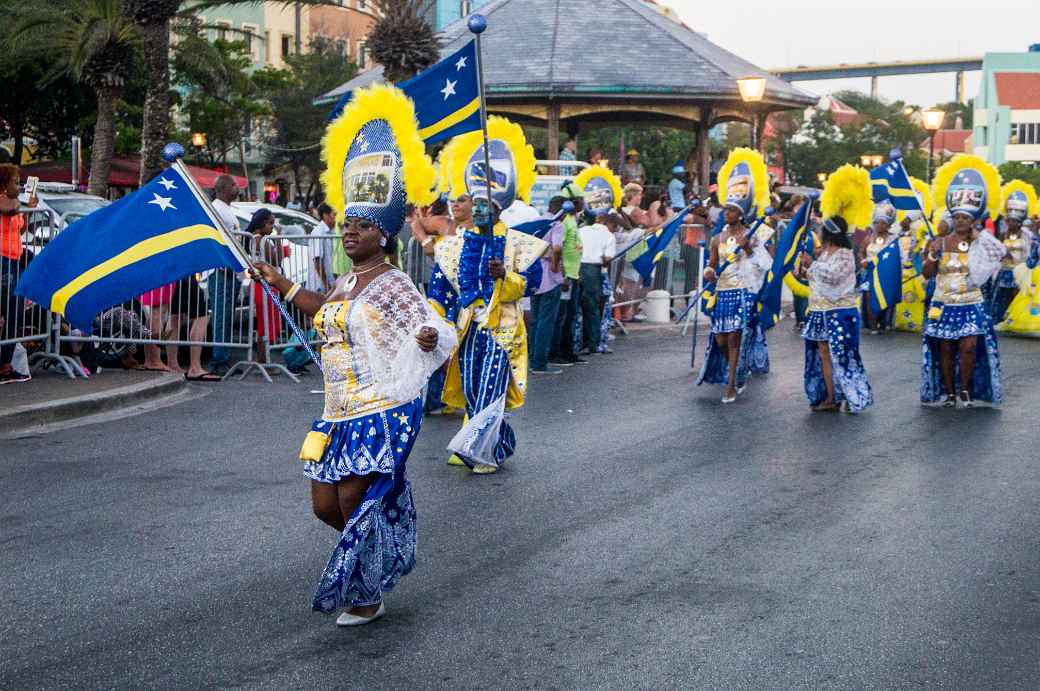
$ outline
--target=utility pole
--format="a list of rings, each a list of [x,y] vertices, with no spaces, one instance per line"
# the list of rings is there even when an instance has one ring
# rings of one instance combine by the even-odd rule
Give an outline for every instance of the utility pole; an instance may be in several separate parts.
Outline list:
[[[296,0],[295,5],[295,54],[299,56],[302,52],[302,5],[300,0]]]

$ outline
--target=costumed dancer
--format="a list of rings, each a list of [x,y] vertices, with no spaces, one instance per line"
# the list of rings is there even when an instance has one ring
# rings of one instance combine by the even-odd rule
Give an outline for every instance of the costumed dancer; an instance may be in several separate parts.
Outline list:
[[[920,333],[924,322],[927,293],[927,282],[921,274],[923,256],[930,240],[927,221],[931,219],[934,208],[931,187],[923,181],[914,177],[910,177],[910,182],[924,211],[899,211],[900,230],[899,239],[902,264],[902,282],[901,301],[895,306],[894,328],[899,331]]]
[[[1040,338],[1040,235],[1033,232],[1031,248],[1025,261],[1016,265],[1013,271],[1018,291],[1007,311],[1007,318],[996,327],[998,331]],[[1032,207],[1034,215],[1040,215],[1040,201],[1034,201]],[[1033,189],[1029,187],[1021,192],[1028,198]],[[1028,232],[1023,226],[1020,232],[1024,234]],[[1038,230],[1036,225],[1032,225],[1033,231]],[[1014,181],[1009,186],[1014,185],[1019,181]]]
[[[449,465],[465,465],[478,474],[495,473],[515,451],[516,435],[506,420],[506,413],[524,405],[528,371],[527,334],[519,301],[541,283],[541,257],[549,245],[541,239],[506,227],[499,219],[502,209],[508,208],[518,196],[526,201],[534,182],[534,156],[519,127],[503,118],[493,117],[488,120],[492,197],[488,198],[482,133],[474,132],[454,138],[441,155],[455,200],[467,195],[472,205],[472,223],[461,226],[462,235],[440,241],[435,250],[436,263],[428,294],[432,307],[442,315],[454,314],[459,346],[449,363],[442,399],[447,405],[466,409],[466,419],[461,430],[449,443]]]
[[[803,252],[800,265],[807,275],[809,284],[809,308],[802,334],[805,341],[804,386],[812,411],[831,412],[841,409],[851,413],[858,413],[873,403],[873,394],[859,351],[861,325],[856,261],[849,228],[866,225],[871,219],[871,186],[868,172],[846,164],[827,179],[820,201],[824,220],[820,234],[821,242],[816,257]]]
[[[756,302],[758,293],[772,262],[761,238],[768,238],[771,233],[750,232],[749,224],[755,223],[756,212],[764,212],[769,202],[768,178],[765,164],[760,154],[749,149],[740,148],[733,151],[719,172],[719,198],[724,200],[725,228],[711,240],[709,263],[704,275],[704,280],[716,283],[716,290],[711,299],[711,335],[697,384],[710,383],[725,386],[722,403],[732,403],[744,389],[751,373],[768,372],[768,353],[762,329],[758,323]]]
[[[874,205],[871,226],[860,247],[860,291],[863,295],[863,319],[872,334],[877,334],[892,328],[896,306],[890,306],[879,314],[874,314],[869,300],[871,270],[880,252],[896,239],[893,229],[897,219],[896,208],[887,200]]]
[[[990,316],[995,324],[999,324],[1004,320],[1009,307],[1018,292],[1018,285],[1016,281],[1016,271],[1021,277],[1026,270],[1025,266],[1034,240],[1034,234],[1022,226],[1028,220],[1030,211],[1037,203],[1036,191],[1032,186],[1020,180],[1014,180],[1003,186],[1003,219],[997,223],[996,234],[1007,250],[1000,270],[994,279],[990,299]]]
[[[314,327],[324,341],[321,357],[325,380],[325,407],[300,452],[305,474],[310,479],[313,509],[317,517],[341,533],[313,599],[313,609],[327,614],[346,607],[336,623],[344,627],[369,623],[385,613],[384,597],[415,564],[416,515],[405,467],[422,421],[421,391],[431,373],[447,359],[456,344],[455,330],[429,307],[407,276],[388,263],[404,221],[406,200],[424,204],[436,177],[432,163],[426,156],[411,100],[394,87],[376,86],[358,91],[341,115],[330,126],[322,146],[327,168],[322,177],[330,205],[343,215],[343,247],[353,262],[353,271],[339,279],[328,296],[306,290],[286,279],[271,264],[257,263],[255,271],[301,311],[314,318]]]
[[[924,277],[937,279],[923,331],[921,399],[924,404],[942,403],[945,407],[970,407],[980,400],[997,406],[1003,400],[998,344],[981,288],[999,269],[1006,251],[1004,245],[991,234],[977,229],[976,224],[988,211],[994,216],[1000,205],[1000,175],[993,166],[977,156],[960,154],[937,171],[934,189],[935,203],[944,205],[951,216],[952,232],[931,242],[923,268]]]

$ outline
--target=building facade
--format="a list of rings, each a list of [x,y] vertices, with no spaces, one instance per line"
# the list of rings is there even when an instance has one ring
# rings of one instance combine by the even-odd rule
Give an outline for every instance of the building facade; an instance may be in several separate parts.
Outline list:
[[[432,10],[432,23],[435,29],[439,31],[449,24],[475,11],[480,7],[486,4],[491,0],[436,0]]]
[[[975,153],[996,165],[1011,161],[1040,164],[1040,45],[1035,45],[1026,53],[989,53],[985,55],[979,93],[974,103],[974,127],[972,140]]]
[[[265,8],[257,3],[229,6],[219,6],[199,15],[199,19],[208,26],[217,27],[207,30],[211,39],[223,38],[230,41],[244,41],[252,56],[254,68],[262,68],[268,60],[269,48],[265,40]]]
[[[366,48],[366,39],[376,20],[376,11],[372,3],[367,0],[336,0],[340,5],[312,7],[309,11],[309,30],[311,37],[321,36],[334,42],[342,53],[354,61],[362,71],[372,66]]]

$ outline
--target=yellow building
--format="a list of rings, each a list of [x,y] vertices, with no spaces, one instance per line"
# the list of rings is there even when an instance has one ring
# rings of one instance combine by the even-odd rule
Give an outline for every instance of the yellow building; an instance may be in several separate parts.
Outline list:
[[[266,64],[278,68],[286,67],[285,58],[296,53],[298,48],[303,51],[307,50],[310,38],[309,26],[311,9],[303,5],[285,5],[274,2],[267,2],[263,5],[266,52]],[[298,31],[300,40],[296,40]]]

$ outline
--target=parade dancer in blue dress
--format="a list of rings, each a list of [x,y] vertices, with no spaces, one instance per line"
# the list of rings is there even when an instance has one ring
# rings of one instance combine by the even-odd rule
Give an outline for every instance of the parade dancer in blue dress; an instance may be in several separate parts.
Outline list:
[[[806,252],[802,254],[800,266],[807,273],[810,291],[808,314],[802,333],[805,343],[804,383],[806,395],[814,412],[832,412],[840,409],[856,414],[873,403],[873,394],[859,351],[861,324],[855,255],[849,233],[849,222],[862,223],[871,217],[871,188],[867,172],[851,166],[844,166],[829,179],[821,197],[821,211],[824,217],[820,235],[821,245],[815,258]]]
[[[311,488],[314,514],[341,534],[313,595],[313,609],[327,614],[346,609],[336,621],[341,627],[366,624],[385,614],[384,596],[414,567],[416,551],[416,515],[405,465],[421,426],[423,402],[420,394],[431,373],[446,361],[456,344],[455,330],[429,307],[408,277],[389,263],[404,221],[404,208],[408,197],[424,204],[436,171],[424,153],[411,101],[394,87],[378,86],[359,91],[327,133],[324,155],[329,167],[324,176],[329,204],[342,213],[344,227],[342,244],[353,263],[353,272],[339,279],[328,295],[311,292],[288,280],[269,264],[257,264],[254,271],[284,295],[287,302],[314,319],[314,327],[324,341],[321,360],[325,383],[325,406],[321,418],[315,422],[300,454]]]
[[[971,407],[980,401],[995,405],[1003,401],[998,344],[981,287],[997,273],[1007,250],[991,233],[976,228],[976,223],[988,210],[995,216],[1000,204],[1000,180],[998,171],[983,159],[970,155],[959,155],[937,172],[934,190],[936,205],[943,204],[952,216],[952,232],[931,242],[923,267],[923,276],[936,279],[936,286],[923,330],[921,400],[925,404],[941,403],[946,407]]]
[[[711,302],[711,330],[704,362],[696,384],[711,383],[725,386],[722,403],[731,403],[743,392],[752,373],[769,371],[768,353],[763,332],[757,320],[757,295],[773,260],[764,245],[773,231],[763,224],[753,233],[749,227],[755,221],[756,211],[765,209],[769,201],[768,178],[764,162],[758,153],[745,149],[736,149],[719,172],[719,197],[725,199],[725,226],[720,234],[711,239],[709,263],[704,275],[705,281],[717,283]]]
[[[1014,180],[1003,186],[1003,218],[997,223],[997,237],[1005,246],[1007,253],[1003,259],[1001,268],[994,279],[990,297],[990,316],[995,325],[1001,324],[1007,315],[1008,309],[1019,291],[1016,273],[1020,275],[1025,268],[1034,240],[1034,234],[1022,226],[1029,218],[1029,211],[1036,206],[1037,197],[1034,188],[1021,180]]]

